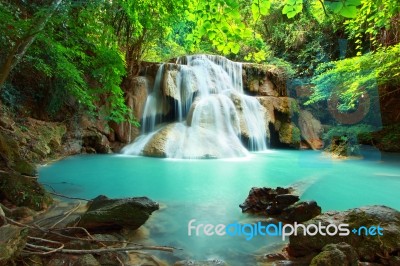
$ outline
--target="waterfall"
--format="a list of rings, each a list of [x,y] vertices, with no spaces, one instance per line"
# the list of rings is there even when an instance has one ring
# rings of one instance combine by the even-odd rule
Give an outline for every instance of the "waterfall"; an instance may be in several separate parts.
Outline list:
[[[264,109],[256,98],[243,94],[242,64],[231,61],[221,56],[201,55],[191,55],[177,59],[175,64],[167,63],[160,66],[156,75],[153,88],[149,92],[143,112],[141,134],[134,142],[123,149],[123,153],[130,154],[167,157],[172,158],[215,158],[242,157],[248,155],[248,151],[266,150],[267,129],[265,125]]]

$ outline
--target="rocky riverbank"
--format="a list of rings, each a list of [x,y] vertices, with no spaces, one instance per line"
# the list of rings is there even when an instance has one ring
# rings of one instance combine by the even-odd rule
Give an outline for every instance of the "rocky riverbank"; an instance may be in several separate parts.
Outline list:
[[[400,261],[400,211],[384,206],[368,206],[342,211],[332,211],[321,213],[321,209],[315,202],[311,205],[301,201],[291,188],[266,188],[252,188],[247,199],[240,206],[244,212],[255,214],[262,214],[275,220],[270,219],[267,221],[282,221],[289,224],[301,224],[305,227],[300,227],[296,234],[289,235],[289,244],[280,253],[267,254],[258,258],[258,265],[348,265],[399,265]],[[327,226],[339,228],[340,225],[345,225],[348,230],[345,234],[341,235],[328,230]],[[321,226],[328,231],[317,231]],[[308,228],[312,228],[311,232],[305,232]]]
[[[153,211],[159,208],[159,204],[145,197],[139,198],[111,199],[104,196],[100,196],[82,205],[82,201],[56,202],[48,211],[40,213],[30,212],[24,207],[10,209],[4,206],[0,207],[0,265],[21,265],[25,263],[32,265],[80,265],[84,266],[103,265],[140,265],[135,263],[140,261],[148,265],[155,262],[159,265],[167,265],[154,257],[140,251],[151,250],[157,250],[171,252],[175,249],[168,247],[145,246],[134,243],[133,235],[140,233],[139,229],[147,220]],[[128,254],[129,251],[135,251],[135,254]]]

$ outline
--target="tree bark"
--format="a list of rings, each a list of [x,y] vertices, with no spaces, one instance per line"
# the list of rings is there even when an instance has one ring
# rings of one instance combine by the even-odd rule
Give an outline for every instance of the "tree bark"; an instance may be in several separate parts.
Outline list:
[[[18,40],[14,47],[10,51],[6,57],[6,58],[0,69],[0,89],[4,84],[14,67],[18,64],[21,59],[25,54],[27,50],[36,38],[37,34],[41,32],[44,28],[47,23],[59,6],[63,0],[54,0],[51,6],[44,16],[38,18],[36,22],[33,22],[33,25],[31,25],[30,29],[25,36]]]

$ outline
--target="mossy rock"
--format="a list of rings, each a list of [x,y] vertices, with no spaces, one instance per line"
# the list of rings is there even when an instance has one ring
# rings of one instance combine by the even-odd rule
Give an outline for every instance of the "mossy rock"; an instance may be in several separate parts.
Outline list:
[[[12,137],[0,132],[0,155],[3,159],[8,167],[22,174],[33,176],[37,173],[35,165],[22,158],[19,153],[21,148],[17,141],[12,138]]]
[[[329,244],[324,247],[321,253],[320,253],[311,260],[310,266],[321,266],[319,265],[330,266],[344,265],[351,266],[357,266],[359,265],[358,261],[358,257],[356,252],[353,247],[352,247],[346,243],[342,242],[337,244]]]
[[[299,230],[297,235],[293,235],[289,236],[288,254],[294,257],[301,257],[316,252],[320,252],[327,244],[336,244],[344,242],[353,247],[357,253],[360,261],[381,263],[388,266],[388,260],[394,259],[400,248],[400,212],[394,209],[384,206],[367,206],[340,212],[326,212],[304,223],[305,227],[311,224],[327,226],[333,222],[337,226],[340,224],[348,224],[349,235],[342,236],[338,234],[332,236],[322,235],[318,234],[314,236],[304,235],[302,229]],[[356,229],[357,230],[362,227],[367,228],[380,225],[382,235],[376,235],[378,231],[376,230],[374,235],[367,234],[363,231],[354,233],[350,230]]]
[[[301,139],[301,133],[298,127],[293,123],[283,123],[279,129],[279,139],[281,143],[287,144],[292,147],[297,148],[299,147]]]
[[[7,265],[16,265],[12,261],[16,258],[24,247],[27,239],[28,229],[10,225],[5,225],[0,228],[0,266]]]
[[[1,132],[0,133],[0,155],[7,163],[14,160],[17,155],[17,153],[15,153],[19,150],[19,146],[18,144],[14,139],[10,138],[5,134]]]
[[[13,204],[20,206],[24,206],[32,209],[37,211],[45,209],[53,202],[52,198],[38,182],[33,178],[24,177],[19,174],[7,173],[0,173],[0,197],[7,200]]]

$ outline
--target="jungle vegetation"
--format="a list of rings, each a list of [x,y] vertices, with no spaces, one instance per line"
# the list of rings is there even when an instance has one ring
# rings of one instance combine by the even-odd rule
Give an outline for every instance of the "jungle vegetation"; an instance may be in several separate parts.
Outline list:
[[[350,110],[357,105],[357,100],[362,93],[380,86],[386,88],[384,92],[390,94],[399,90],[400,76],[400,6],[397,0],[336,0],[332,1],[312,0],[182,0],[178,1],[160,0],[41,0],[37,1],[15,0],[0,0],[0,91],[2,104],[20,112],[19,106],[27,99],[44,108],[51,118],[68,105],[78,105],[82,111],[117,122],[128,121],[137,124],[137,118],[132,116],[124,101],[124,89],[137,74],[142,61],[163,61],[186,54],[201,53],[220,54],[237,61],[246,61],[280,66],[296,77],[305,79],[314,84],[313,92],[306,104],[316,103],[328,99],[335,93],[339,95],[342,110]]]

